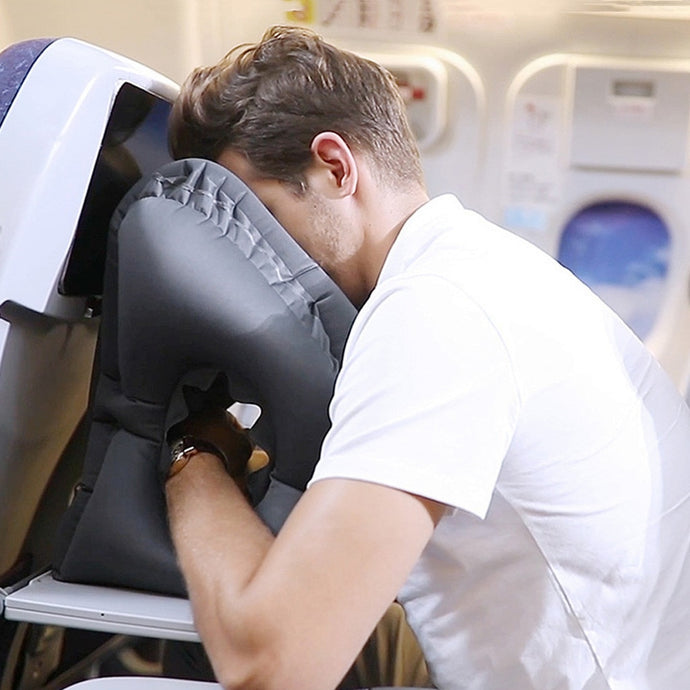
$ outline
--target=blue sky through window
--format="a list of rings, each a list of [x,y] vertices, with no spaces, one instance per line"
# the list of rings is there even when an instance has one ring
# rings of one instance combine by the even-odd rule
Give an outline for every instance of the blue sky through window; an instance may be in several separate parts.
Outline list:
[[[671,241],[667,226],[654,211],[640,204],[620,201],[607,201],[591,205],[578,212],[567,224],[562,234],[558,260],[573,272],[617,312],[641,338],[645,338],[652,329],[663,298],[670,257]]]

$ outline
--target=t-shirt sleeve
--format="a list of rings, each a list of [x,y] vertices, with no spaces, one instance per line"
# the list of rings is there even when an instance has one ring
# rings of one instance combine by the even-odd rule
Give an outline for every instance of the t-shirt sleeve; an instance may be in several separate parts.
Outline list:
[[[481,307],[458,287],[436,276],[417,276],[412,279],[387,281],[385,288],[376,290],[359,314],[349,339],[330,409],[332,423],[311,483],[327,478],[345,478],[369,481],[413,493],[485,517],[501,465],[513,436],[520,401],[510,357],[501,335]]]

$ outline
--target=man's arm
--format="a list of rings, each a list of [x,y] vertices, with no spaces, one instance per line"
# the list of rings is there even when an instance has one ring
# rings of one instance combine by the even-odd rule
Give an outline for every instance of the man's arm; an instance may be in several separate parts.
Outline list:
[[[323,690],[337,685],[396,594],[421,553],[445,507],[404,492],[371,483],[340,479],[321,480],[307,490],[276,539],[272,537],[215,456],[201,453],[192,458],[185,469],[167,482],[166,489],[171,531],[192,604],[196,625],[218,678],[225,688],[277,688],[281,690]]]

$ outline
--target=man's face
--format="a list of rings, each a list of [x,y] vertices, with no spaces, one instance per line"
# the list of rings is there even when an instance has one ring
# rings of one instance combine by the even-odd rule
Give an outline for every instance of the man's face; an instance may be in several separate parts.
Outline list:
[[[218,162],[230,170],[245,182],[278,221],[308,254],[344,289],[343,280],[346,265],[357,249],[356,245],[342,218],[335,213],[325,200],[309,189],[302,194],[298,194],[285,183],[258,175],[246,158],[242,153],[228,150],[219,157]]]

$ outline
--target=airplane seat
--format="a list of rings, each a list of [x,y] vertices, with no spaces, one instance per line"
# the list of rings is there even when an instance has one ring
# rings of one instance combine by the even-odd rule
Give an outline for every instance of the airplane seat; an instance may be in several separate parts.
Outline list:
[[[141,174],[168,160],[164,115],[177,92],[177,85],[143,66],[92,45],[70,38],[38,38],[11,45],[0,53],[0,267],[0,522],[3,534],[0,544],[0,613],[4,610],[5,594],[24,577],[50,564],[57,519],[64,511],[80,470],[85,436],[85,415],[99,324],[98,311],[102,279],[104,250],[109,217],[124,193]],[[33,638],[38,649],[48,639],[3,621],[0,625],[0,688],[12,687],[19,635]]]
[[[27,572],[31,565],[31,559],[28,554],[20,554],[21,544],[40,495],[21,492],[22,498],[21,505],[17,498],[23,486],[17,487],[12,466],[22,461],[14,459],[21,452],[18,436],[19,430],[11,425],[12,419],[5,414],[0,417],[0,442],[3,448],[3,457],[0,466],[0,521],[9,528],[0,551],[0,586]],[[52,41],[51,39],[35,39],[11,46],[0,53],[0,142],[4,133],[2,126],[7,114],[35,60]],[[0,370],[0,409],[7,412],[21,403],[18,394],[19,387],[12,382],[8,385],[7,380],[21,365],[12,361],[8,364],[7,360],[14,360],[12,342],[16,338],[10,338],[8,323],[21,324],[21,312],[0,292],[0,328],[4,364]],[[39,476],[33,476],[32,485],[38,489],[44,483]],[[3,180],[10,174],[10,166],[8,160],[3,167]],[[4,251],[0,250],[0,271],[5,263]],[[18,324],[11,335],[22,329]],[[31,327],[27,322],[23,330],[29,331]],[[0,236],[1,247],[5,244],[4,238]],[[47,479],[49,472],[45,472],[43,479]],[[13,400],[7,400],[8,392]],[[14,318],[9,317],[14,310]],[[28,396],[23,392],[25,401]]]
[[[0,447],[0,519],[4,533],[0,555],[0,586],[45,563],[50,554],[32,554],[25,541],[45,488],[85,412],[98,324],[96,318],[101,288],[107,223],[118,201],[143,172],[136,156],[128,149],[130,137],[151,112],[156,99],[169,104],[176,92],[175,85],[141,66],[83,42],[67,39],[33,39],[10,46],[0,54],[0,167],[3,183],[0,193]],[[162,144],[155,165],[168,160],[164,126],[160,136]]]

